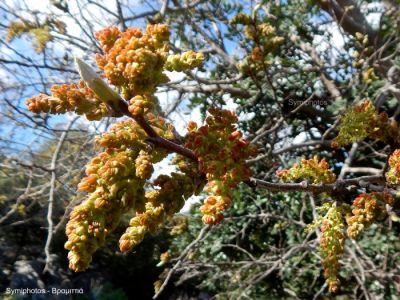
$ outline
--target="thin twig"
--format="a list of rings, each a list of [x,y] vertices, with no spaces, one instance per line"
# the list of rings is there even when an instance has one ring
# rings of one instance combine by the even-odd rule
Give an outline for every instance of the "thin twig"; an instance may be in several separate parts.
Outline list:
[[[212,228],[209,226],[204,226],[200,232],[197,238],[186,247],[178,258],[176,263],[172,269],[170,269],[163,283],[160,288],[155,294],[152,299],[157,299],[163,291],[167,285],[174,272],[177,270],[184,260],[189,252],[197,243],[201,241],[210,230]]]
[[[58,157],[66,138],[68,134],[68,129],[72,127],[73,123],[79,118],[76,117],[70,121],[67,125],[66,130],[61,135],[55,150],[53,154],[50,168],[51,170],[50,193],[49,191],[48,206],[47,218],[48,226],[48,233],[45,248],[46,261],[45,266],[43,273],[48,272],[52,273],[52,268],[53,258],[50,249],[51,244],[53,235],[53,222],[52,218],[54,203],[54,195],[56,180],[56,165]]]

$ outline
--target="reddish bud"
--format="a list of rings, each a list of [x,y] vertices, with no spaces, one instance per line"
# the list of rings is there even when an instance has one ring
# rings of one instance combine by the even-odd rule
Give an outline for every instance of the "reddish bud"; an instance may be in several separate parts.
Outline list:
[[[229,138],[230,141],[231,139],[231,141],[242,137],[242,133],[239,131],[235,131],[232,133],[231,134]]]

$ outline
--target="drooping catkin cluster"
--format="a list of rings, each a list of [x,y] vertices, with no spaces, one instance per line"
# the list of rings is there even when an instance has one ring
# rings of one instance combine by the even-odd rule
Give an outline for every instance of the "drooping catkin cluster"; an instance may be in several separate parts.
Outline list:
[[[253,48],[250,54],[240,66],[243,72],[247,73],[251,70],[255,71],[264,70],[270,63],[268,60],[268,54],[273,52],[276,48],[284,42],[284,38],[276,34],[276,28],[267,22],[260,23],[255,19],[250,16],[243,13],[239,13],[230,20],[230,25],[236,25],[240,24],[244,26],[244,32],[247,39],[246,43],[250,43],[253,44]]]
[[[336,148],[353,142],[360,141],[366,138],[376,139],[387,143],[391,141],[397,142],[400,141],[400,135],[398,126],[396,121],[389,119],[386,112],[378,113],[370,100],[364,100],[361,104],[349,109],[341,119],[340,124],[339,133],[332,143],[332,147]]]
[[[79,115],[85,115],[88,120],[99,120],[103,117],[111,114],[107,107],[94,93],[90,88],[88,88],[84,81],[80,81],[79,84],[72,84],[54,85],[51,89],[51,96],[40,94],[27,100],[27,106],[30,111],[36,113],[40,113],[42,112],[54,114],[63,114],[67,112],[74,112]]]
[[[249,142],[242,138],[242,133],[236,130],[235,125],[237,118],[233,112],[221,109],[211,108],[207,111],[211,114],[206,119],[206,125],[202,126],[198,128],[196,123],[192,122],[188,124],[188,134],[186,144],[187,147],[193,150],[199,161],[199,170],[207,176],[208,183],[205,190],[213,194],[206,199],[203,206],[200,209],[203,215],[202,221],[206,224],[216,224],[223,220],[223,211],[230,206],[232,195],[232,189],[236,187],[239,182],[248,180],[251,174],[251,171],[244,161],[250,157],[255,155],[257,151]]]
[[[137,214],[135,217],[130,220],[129,225],[125,233],[120,237],[119,245],[120,251],[125,252],[130,250],[134,247],[141,243],[144,238],[145,234],[149,232],[153,232],[158,229],[163,222],[164,218],[164,209],[161,205],[156,207],[150,202],[146,202],[145,207],[145,211]]]
[[[331,183],[336,180],[336,176],[333,171],[329,169],[329,166],[325,159],[319,160],[318,156],[314,156],[313,158],[308,160],[302,159],[300,163],[296,163],[293,167],[287,170],[280,170],[276,172],[276,175],[281,178],[282,181],[287,182],[294,182],[300,180],[307,180],[311,183],[317,184],[318,183]]]
[[[127,213],[131,210],[142,211],[151,209],[145,200],[144,184],[150,177],[153,171],[152,164],[158,162],[168,154],[165,150],[151,149],[144,141],[146,136],[142,128],[134,120],[127,120],[115,124],[109,131],[96,139],[97,144],[107,149],[95,157],[87,166],[86,175],[78,186],[79,190],[91,193],[83,203],[74,208],[69,220],[66,231],[68,238],[65,248],[70,251],[68,255],[70,262],[70,268],[76,271],[84,271],[90,263],[92,255],[104,242],[107,235],[115,229],[123,213]]]
[[[339,289],[339,281],[338,277],[339,269],[339,260],[344,250],[345,237],[343,213],[345,209],[336,206],[336,204],[327,203],[319,208],[327,213],[321,218],[314,221],[314,225],[309,226],[314,229],[317,225],[321,225],[320,250],[323,261],[324,274],[330,291],[334,293]],[[313,184],[326,183],[332,183],[336,180],[336,176],[330,168],[325,159],[320,160],[316,155],[310,160],[302,159],[300,163],[296,163],[293,167],[287,170],[281,170],[276,172],[283,182],[295,182],[299,180],[306,180]]]
[[[88,199],[74,209],[67,226],[68,241],[65,246],[69,251],[70,268],[76,271],[84,271],[90,263],[92,254],[104,243],[105,238],[118,224],[122,214],[132,210],[136,211],[136,216],[132,218],[126,231],[120,238],[120,250],[124,252],[130,250],[142,241],[146,233],[152,233],[159,229],[166,219],[172,216],[182,208],[186,199],[193,194],[201,190],[203,182],[199,175],[192,172],[194,164],[181,157],[176,158],[178,167],[182,173],[173,173],[169,175],[161,175],[152,183],[159,188],[144,192],[144,183],[149,179],[153,171],[152,165],[165,157],[169,153],[162,149],[152,149],[142,141],[144,132],[132,119],[115,124],[109,131],[95,141],[100,145],[109,148],[91,161],[86,170],[87,175],[79,185],[79,190],[91,193]],[[96,231],[91,230],[94,223]]]
[[[115,229],[119,222],[122,213],[127,211],[134,206],[143,206],[144,191],[140,181],[134,174],[134,167],[135,151],[129,150],[117,152],[110,150],[97,155],[87,167],[87,177],[83,179],[79,187],[83,191],[91,192],[88,198],[81,204],[75,207],[71,215],[66,228],[66,232],[68,239],[64,247],[69,251],[68,256],[70,264],[70,268],[76,272],[86,270],[91,261],[93,253],[104,244],[106,236]]]
[[[347,231],[347,235],[353,239],[357,239],[365,228],[369,227],[373,222],[383,220],[387,214],[385,204],[393,206],[394,200],[392,196],[388,193],[383,193],[373,192],[368,194],[364,193],[355,198],[352,205],[352,215],[349,215],[346,219],[348,226]]]
[[[324,275],[328,284],[329,291],[333,293],[337,292],[340,282],[338,278],[338,275],[340,267],[339,260],[344,251],[345,237],[344,222],[341,209],[333,205],[328,211],[321,221],[320,252],[323,259]]]
[[[192,173],[191,170],[193,170],[192,163],[180,156],[175,159],[175,162],[182,173],[178,173],[174,172],[169,175],[161,175],[156,178],[153,184],[160,188],[147,191],[145,195],[146,203],[146,210],[142,213],[137,213],[135,217],[130,220],[129,226],[120,239],[120,251],[125,252],[130,250],[143,240],[145,234],[154,232],[164,224],[165,220],[181,210],[187,198],[200,191],[203,185],[201,175]]]

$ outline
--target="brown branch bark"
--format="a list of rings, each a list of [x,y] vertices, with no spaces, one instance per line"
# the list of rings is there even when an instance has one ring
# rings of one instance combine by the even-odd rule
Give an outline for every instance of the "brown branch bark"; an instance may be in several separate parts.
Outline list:
[[[166,139],[159,136],[155,131],[147,122],[145,118],[141,115],[135,116],[130,113],[128,109],[128,105],[126,101],[121,98],[119,100],[119,105],[118,109],[117,114],[125,115],[129,117],[134,119],[143,129],[149,137],[148,141],[156,146],[169,150],[182,155],[192,160],[197,161],[195,154],[190,149],[186,148],[181,145],[174,142]]]
[[[324,192],[328,193],[345,191],[353,186],[361,188],[368,188],[375,191],[385,191],[390,192],[394,194],[396,192],[381,186],[375,185],[372,183],[382,183],[386,180],[383,176],[374,175],[370,176],[363,176],[356,178],[342,180],[338,180],[334,183],[320,184],[310,184],[305,181],[298,183],[274,183],[254,178],[252,178],[246,183],[250,186],[256,188],[262,188],[266,189],[271,192],[294,192],[298,191],[311,192],[319,194]]]

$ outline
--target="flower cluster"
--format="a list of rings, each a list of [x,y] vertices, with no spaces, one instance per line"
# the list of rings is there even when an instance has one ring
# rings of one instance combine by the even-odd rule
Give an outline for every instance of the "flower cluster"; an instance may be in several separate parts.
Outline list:
[[[296,163],[293,167],[287,170],[280,170],[276,172],[276,175],[281,178],[285,182],[294,182],[300,180],[307,180],[314,184],[321,183],[332,183],[336,180],[336,176],[333,171],[329,169],[329,166],[325,159],[319,160],[317,156],[314,156],[313,159],[305,160],[307,159],[302,159],[300,163]]]
[[[239,13],[239,14],[232,18],[230,22],[231,25],[235,25],[240,24],[244,25],[244,31],[246,38],[254,43],[254,46],[249,56],[245,60],[241,67],[242,71],[246,72],[250,70],[258,71],[263,69],[270,64],[267,59],[267,55],[272,52],[280,45],[284,42],[284,38],[276,35],[276,28],[270,24],[266,22],[259,24],[251,17],[243,13]]]
[[[81,204],[75,207],[70,216],[66,231],[68,238],[65,248],[70,251],[68,255],[70,262],[70,268],[76,271],[82,271],[86,269],[91,261],[92,254],[104,243],[106,237],[118,224],[122,214],[133,209],[137,211],[151,211],[152,207],[145,203],[144,183],[150,178],[152,171],[152,163],[158,162],[168,154],[165,150],[153,149],[144,143],[145,134],[139,125],[131,119],[114,124],[109,131],[96,139],[97,144],[106,148],[106,150],[93,158],[86,168],[86,175],[78,186],[78,190],[90,193],[89,197]]]
[[[114,85],[121,88],[125,99],[129,99],[137,95],[141,95],[149,101],[153,98],[142,95],[150,95],[154,93],[157,85],[167,82],[168,78],[163,72],[164,70],[174,70],[181,71],[195,68],[201,66],[204,59],[203,55],[190,51],[186,52],[181,55],[174,55],[168,56],[169,47],[168,45],[170,33],[167,25],[159,24],[155,25],[148,25],[144,32],[132,27],[124,32],[119,31],[116,27],[107,28],[97,33],[96,37],[99,41],[105,54],[96,56],[97,65],[103,70],[108,80]],[[142,99],[130,100],[134,102]]]
[[[329,291],[333,293],[337,292],[340,283],[338,278],[339,268],[340,270],[339,260],[344,251],[345,237],[344,222],[341,209],[335,206],[332,206],[323,218],[321,222],[320,251],[323,259],[324,275],[328,283]]]
[[[130,99],[128,108],[130,112],[133,116],[141,115],[154,110],[155,106],[158,102],[158,101],[155,96],[147,94],[145,95],[138,95]]]
[[[106,132],[100,136],[96,137],[95,143],[106,148],[119,148],[123,147],[132,148],[144,148],[149,147],[145,140],[147,136],[145,132],[136,122],[131,119],[127,119],[116,123]],[[148,122],[159,135],[167,139],[171,139],[174,137],[173,126],[165,121],[162,117],[151,114],[146,115]],[[156,162],[158,162],[164,158],[166,154],[166,150],[158,148],[153,151],[153,156]]]
[[[135,217],[130,220],[129,226],[124,234],[121,236],[119,244],[121,252],[125,252],[130,250],[143,240],[146,233],[153,233],[162,225],[163,225],[166,219],[171,217],[183,207],[185,200],[195,193],[198,188],[195,182],[199,179],[199,175],[191,177],[184,173],[177,173],[173,172],[170,176],[166,175],[161,175],[154,181],[154,185],[158,186],[159,189],[150,190],[145,193],[146,209],[143,213],[138,213]]]
[[[40,94],[27,100],[27,106],[30,111],[36,113],[40,113],[42,112],[54,114],[62,114],[68,112],[74,112],[80,115],[84,114],[88,120],[98,120],[105,116],[110,115],[110,112],[106,106],[82,80],[77,84],[72,84],[54,85],[51,89],[51,96]]]
[[[191,50],[178,55],[169,55],[165,64],[165,69],[169,71],[184,71],[200,67],[203,65],[204,58],[204,54],[202,53],[197,53]]]
[[[353,239],[357,239],[360,235],[364,229],[371,225],[374,221],[378,221],[383,219],[386,215],[386,211],[385,204],[393,205],[394,201],[393,197],[387,193],[382,193],[374,192],[368,194],[364,193],[355,198],[352,205],[352,215],[348,216],[346,219],[348,226],[347,231],[347,235]]]
[[[96,37],[99,41],[105,54],[103,55],[97,54],[96,61],[99,68],[103,70],[106,77],[113,86],[121,87],[124,98],[129,99],[136,95],[141,95],[146,93],[153,94],[157,85],[167,82],[169,80],[163,72],[163,66],[166,60],[168,53],[169,30],[167,25],[148,25],[146,29],[143,33],[137,28],[129,28],[125,32],[121,32],[115,27],[107,28],[96,33]]]
[[[368,36],[363,34],[357,31],[355,35],[356,39],[356,44],[357,48],[362,52],[356,51],[354,51],[352,56],[354,57],[353,67],[359,69],[363,68],[366,64],[365,62],[369,60],[368,59],[372,53],[373,51],[373,47],[369,46],[370,42]]]
[[[386,175],[387,182],[391,184],[398,185],[400,184],[400,149],[396,149],[390,156],[388,161],[389,165],[389,169]]]
[[[389,120],[387,113],[385,112],[378,114],[374,106],[369,100],[365,100],[360,104],[348,110],[344,116],[342,117],[338,136],[334,140],[332,143],[332,147],[336,148],[353,142],[362,140],[368,137],[373,139],[377,139],[387,143],[389,141],[399,141],[400,139],[399,129],[396,122]]]
[[[205,55],[191,51],[179,55],[168,55],[169,30],[167,24],[148,25],[144,32],[136,28],[129,28],[123,33],[116,27],[106,28],[96,33],[96,37],[101,45],[105,55],[97,54],[96,59],[97,64],[111,84],[121,89],[123,96],[128,102],[128,110],[133,116],[146,115],[159,109],[158,99],[154,95],[157,85],[168,81],[168,77],[164,74],[164,70],[188,70],[201,66]],[[47,112],[54,114],[61,114],[67,112],[75,112],[79,114],[85,114],[89,120],[98,120],[105,116],[115,116],[121,113],[119,101],[123,101],[116,92],[109,87],[83,62],[78,60],[81,75],[86,74],[89,87],[82,81],[78,84],[54,85],[51,90],[51,96],[40,94],[27,100],[27,107],[34,113]],[[29,27],[27,22],[20,25]],[[117,99],[108,99],[113,97]],[[99,88],[98,92],[95,87]]]
[[[173,227],[172,228],[170,231],[170,235],[175,236],[179,235],[183,233],[187,230],[188,226],[188,218],[184,216],[175,216],[172,220]]]
[[[378,80],[379,78],[375,73],[374,68],[371,67],[362,72],[362,78],[364,82],[368,85],[369,85]]]
[[[137,213],[135,217],[130,220],[129,225],[126,231],[121,237],[119,243],[119,247],[121,252],[125,252],[130,250],[137,245],[141,243],[146,233],[150,232],[154,232],[162,223],[164,218],[164,208],[161,206],[155,207],[151,202],[147,202],[145,206],[145,211],[141,213]]]
[[[231,25],[241,24],[244,25],[248,25],[252,24],[253,21],[251,17],[248,15],[242,12],[240,12],[231,19],[230,22]]]
[[[142,128],[133,120],[126,120],[115,124],[111,129],[95,140],[97,144],[106,148],[106,151],[101,153],[90,162],[86,169],[86,176],[78,186],[79,190],[91,193],[88,199],[74,209],[67,226],[68,241],[65,246],[69,251],[70,267],[76,271],[81,271],[86,269],[91,261],[91,257],[95,250],[103,244],[106,236],[116,227],[122,214],[134,209],[138,214],[131,220],[127,230],[120,240],[120,251],[127,251],[142,241],[146,232],[153,232],[164,222],[165,218],[171,216],[182,208],[185,199],[189,197],[198,189],[196,182],[199,178],[191,173],[172,173],[171,176],[161,175],[153,183],[161,188],[145,192],[143,186],[150,177],[153,171],[153,164],[163,159],[169,153],[163,149],[153,149],[144,142],[146,135]],[[156,130],[160,130],[160,135],[166,137],[172,135],[172,129],[162,118],[150,117],[149,120]],[[179,158],[179,165],[182,172],[191,170],[189,162],[184,163],[184,158]]]
[[[192,122],[188,124],[188,134],[186,144],[187,147],[193,150],[199,161],[199,169],[202,173],[206,174],[208,182],[206,191],[214,194],[206,199],[203,206],[200,208],[203,215],[202,221],[206,224],[218,224],[223,218],[222,212],[230,205],[232,196],[231,190],[236,187],[239,182],[248,180],[251,174],[250,168],[246,165],[245,160],[255,155],[257,151],[255,147],[249,144],[249,142],[242,138],[242,133],[236,130],[235,125],[237,118],[235,114],[231,111],[214,108],[211,108],[207,111],[211,114],[206,119],[206,125],[202,126],[198,128],[196,123]]]

